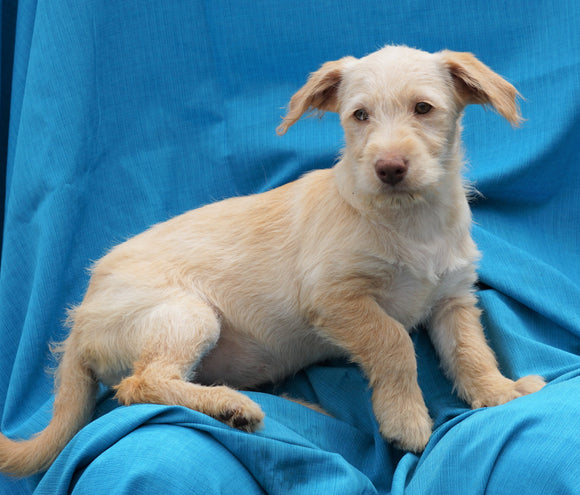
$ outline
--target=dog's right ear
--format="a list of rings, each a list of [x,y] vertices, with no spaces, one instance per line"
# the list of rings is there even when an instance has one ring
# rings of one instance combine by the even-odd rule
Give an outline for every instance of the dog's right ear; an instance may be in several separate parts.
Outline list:
[[[305,85],[290,99],[287,116],[283,117],[283,122],[276,130],[278,135],[283,135],[287,132],[288,128],[298,121],[303,114],[309,111],[317,110],[323,113],[327,111],[338,112],[338,106],[337,92],[343,76],[344,66],[348,60],[354,60],[354,57],[346,57],[336,61],[326,62],[320,69],[311,74]]]

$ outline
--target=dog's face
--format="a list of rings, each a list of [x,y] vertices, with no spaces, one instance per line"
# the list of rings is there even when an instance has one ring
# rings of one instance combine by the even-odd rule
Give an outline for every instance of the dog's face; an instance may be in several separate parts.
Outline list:
[[[401,46],[388,46],[361,59],[349,57],[324,64],[320,70],[312,74],[305,86],[293,96],[287,116],[278,131],[281,135],[308,110],[333,111],[339,114],[345,133],[346,146],[343,153],[342,168],[342,181],[349,184],[349,190],[362,197],[367,197],[375,206],[382,198],[391,199],[395,197],[416,198],[439,185],[447,173],[459,173],[459,121],[464,108],[469,103],[490,104],[514,125],[520,120],[516,102],[517,90],[470,54],[445,51],[433,54]]]
[[[350,179],[356,182],[356,190],[360,193],[373,195],[420,194],[425,190],[438,184],[451,158],[457,155],[450,149],[455,141],[458,118],[462,108],[457,102],[451,74],[441,62],[440,57],[420,51],[398,47],[388,47],[359,60],[347,59],[342,62],[343,73],[337,94],[337,107],[345,133],[346,147],[343,154],[353,168]]]

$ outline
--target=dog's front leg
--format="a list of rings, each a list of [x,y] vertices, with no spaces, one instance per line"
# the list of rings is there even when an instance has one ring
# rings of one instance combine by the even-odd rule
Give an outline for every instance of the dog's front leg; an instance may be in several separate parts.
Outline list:
[[[406,329],[399,323],[384,312],[374,299],[369,297],[347,302],[342,301],[340,305],[326,308],[329,312],[326,317],[321,317],[317,326],[338,345],[347,350],[353,360],[361,365],[368,378],[373,391],[372,395],[373,409],[383,436],[404,450],[419,452],[424,450],[432,431],[432,422],[422,396],[417,380],[417,366],[413,344]]]
[[[477,308],[475,296],[466,295],[442,301],[435,309],[429,330],[432,341],[440,357],[443,369],[448,377],[453,380],[459,396],[474,408],[499,405],[521,396],[534,392],[542,388],[545,383],[540,376],[527,376],[515,381],[506,378],[500,373],[496,359],[486,341],[480,320],[481,311]]]

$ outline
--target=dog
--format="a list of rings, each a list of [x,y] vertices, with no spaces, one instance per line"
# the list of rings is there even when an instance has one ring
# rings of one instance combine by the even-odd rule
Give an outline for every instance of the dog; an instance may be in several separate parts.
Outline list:
[[[541,389],[545,382],[538,376],[526,376],[516,381],[503,377],[482,330],[474,289],[479,253],[470,235],[471,217],[467,186],[462,177],[461,117],[467,104],[490,106],[516,127],[521,121],[516,88],[470,54],[448,51],[429,53],[403,46],[387,46],[362,58],[347,57],[323,64],[290,100],[288,111],[277,131],[281,136],[307,112],[338,112],[347,143],[335,167],[311,172],[296,181],[261,194],[227,199],[177,216],[118,245],[93,266],[91,279],[82,303],[69,311],[70,336],[61,344],[53,417],[47,428],[32,439],[18,442],[0,435],[0,471],[22,476],[47,469],[74,434],[91,419],[98,381],[114,389],[121,404],[150,403],[184,406],[208,415],[232,427],[251,432],[261,427],[264,414],[258,405],[239,391],[279,380],[307,366],[326,359],[345,356],[361,366],[372,388],[372,405],[382,436],[403,450],[422,453],[432,433],[432,421],[418,385],[416,356],[409,332],[418,325],[425,325],[445,371],[460,397],[474,408],[498,405]]]

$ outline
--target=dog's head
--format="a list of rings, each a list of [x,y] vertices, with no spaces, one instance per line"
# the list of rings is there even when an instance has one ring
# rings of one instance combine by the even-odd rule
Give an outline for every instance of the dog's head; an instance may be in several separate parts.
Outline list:
[[[311,111],[333,111],[339,114],[345,133],[346,145],[341,163],[344,182],[352,184],[349,188],[354,193],[371,197],[418,196],[437,186],[448,173],[458,174],[461,163],[460,140],[460,118],[466,105],[474,103],[491,106],[515,126],[521,122],[517,101],[518,93],[514,87],[470,54],[447,51],[432,54],[402,46],[388,46],[361,59],[346,57],[337,61],[325,63],[291,99],[287,115],[277,130],[281,136],[305,113]]]

